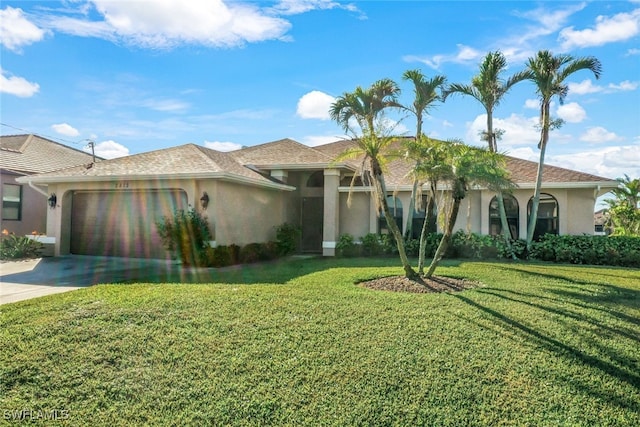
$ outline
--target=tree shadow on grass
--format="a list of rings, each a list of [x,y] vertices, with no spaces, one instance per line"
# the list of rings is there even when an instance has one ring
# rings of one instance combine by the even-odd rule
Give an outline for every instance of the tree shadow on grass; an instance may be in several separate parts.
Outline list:
[[[623,369],[601,358],[587,354],[559,340],[546,335],[539,331],[503,314],[496,310],[481,304],[464,295],[456,294],[449,294],[453,297],[491,316],[497,324],[508,328],[532,343],[572,362],[596,369],[620,382],[625,383],[640,391],[640,375],[632,369]],[[640,410],[640,403],[631,397],[626,399],[613,397],[605,391],[597,388],[593,384],[579,383],[576,379],[573,385],[604,400],[614,401],[621,407]],[[627,360],[624,365],[632,367]],[[618,358],[614,354],[613,359]],[[600,348],[604,351],[608,350]]]

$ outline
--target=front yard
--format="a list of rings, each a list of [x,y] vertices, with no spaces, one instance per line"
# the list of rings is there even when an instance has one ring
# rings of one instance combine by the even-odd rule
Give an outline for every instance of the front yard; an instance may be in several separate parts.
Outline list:
[[[492,425],[640,426],[640,270],[545,264],[450,262],[436,273],[479,281],[484,285],[458,293],[418,294],[375,291],[355,286],[353,282],[382,275],[402,274],[396,259],[313,259],[250,267],[217,274],[218,284],[133,284],[107,285],[1,306],[0,405],[5,420],[56,415],[70,425]]]

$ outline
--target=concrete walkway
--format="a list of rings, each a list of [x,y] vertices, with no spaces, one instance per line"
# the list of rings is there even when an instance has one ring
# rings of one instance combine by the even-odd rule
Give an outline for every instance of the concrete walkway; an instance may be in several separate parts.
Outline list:
[[[180,267],[171,261],[71,255],[67,256],[4,262],[0,263],[0,304],[4,304],[81,288],[100,283],[111,283],[148,280],[152,278],[170,280],[180,276]]]

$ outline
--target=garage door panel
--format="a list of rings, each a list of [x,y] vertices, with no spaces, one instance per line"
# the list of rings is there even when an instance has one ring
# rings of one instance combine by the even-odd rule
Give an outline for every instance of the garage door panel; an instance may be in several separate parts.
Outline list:
[[[75,192],[73,198],[71,229],[71,252],[75,254],[151,258],[166,258],[168,255],[157,232],[156,221],[171,214],[177,209],[184,209],[187,205],[184,191],[174,191],[155,191],[135,192],[131,191],[109,192]]]

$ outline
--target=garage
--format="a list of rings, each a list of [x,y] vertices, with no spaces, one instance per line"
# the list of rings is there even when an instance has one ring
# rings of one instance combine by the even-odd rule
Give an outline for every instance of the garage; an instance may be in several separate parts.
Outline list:
[[[187,194],[181,190],[159,190],[157,191],[74,191],[72,199],[70,250],[72,254],[122,257],[151,258],[163,259],[169,257],[157,232],[156,221],[171,214],[177,209],[187,209]]]

